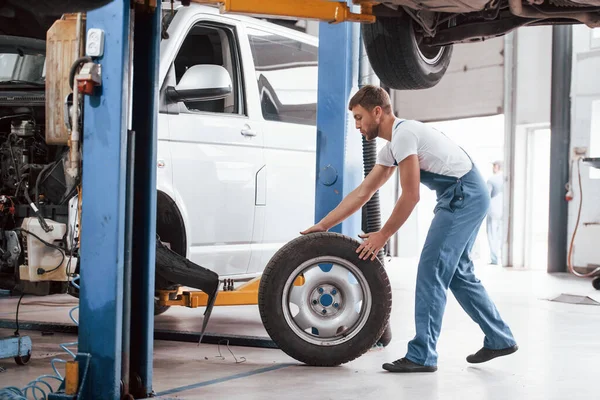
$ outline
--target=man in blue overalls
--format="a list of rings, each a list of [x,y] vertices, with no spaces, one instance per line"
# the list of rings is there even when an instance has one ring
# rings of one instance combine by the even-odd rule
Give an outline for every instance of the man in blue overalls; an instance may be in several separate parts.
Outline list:
[[[467,362],[476,363],[488,361],[496,357],[514,353],[518,348],[510,329],[502,319],[485,289],[474,273],[470,252],[490,203],[490,199],[486,183],[465,151],[440,132],[420,122],[399,119],[394,116],[388,94],[379,87],[365,86],[354,95],[349,105],[356,123],[356,127],[367,140],[375,140],[378,136],[388,142],[378,155],[377,163],[365,180],[321,221],[301,234],[328,230],[359,210],[392,175],[397,165],[399,169],[402,193],[390,217],[380,231],[362,236],[364,241],[356,251],[361,259],[374,258],[388,240],[405,222],[419,201],[420,182],[438,194],[435,214],[420,259],[418,268],[415,301],[416,336],[408,343],[408,352],[404,358],[382,365],[389,372],[433,372],[437,370],[437,357],[436,345],[440,333],[448,288],[452,291],[461,306],[480,327],[485,335],[483,346],[478,352],[467,357]]]

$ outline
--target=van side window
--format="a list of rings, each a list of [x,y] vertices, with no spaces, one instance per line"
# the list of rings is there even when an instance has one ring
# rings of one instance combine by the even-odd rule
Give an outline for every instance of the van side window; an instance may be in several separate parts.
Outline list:
[[[219,100],[188,102],[184,103],[188,110],[204,112],[238,114],[243,114],[243,96],[241,83],[241,71],[239,53],[235,38],[234,29],[207,23],[202,23],[194,26],[188,34],[181,47],[174,61],[174,72],[177,85],[186,71],[192,66],[202,64],[220,65],[227,69],[232,80],[233,91],[227,98]]]
[[[248,32],[255,68],[263,116],[267,120],[316,126],[318,68],[318,48],[300,41],[276,34],[256,29],[249,28]]]

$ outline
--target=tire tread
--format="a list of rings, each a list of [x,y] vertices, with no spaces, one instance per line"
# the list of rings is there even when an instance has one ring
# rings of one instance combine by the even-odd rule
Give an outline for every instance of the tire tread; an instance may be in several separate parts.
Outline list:
[[[279,336],[277,331],[274,330],[269,317],[261,305],[264,305],[270,300],[266,298],[266,285],[268,285],[274,272],[273,267],[289,257],[294,251],[299,242],[306,241],[306,243],[318,243],[335,238],[336,241],[357,247],[358,242],[347,236],[335,233],[314,233],[297,239],[290,242],[283,246],[273,257],[269,262],[263,273],[261,280],[258,298],[259,307],[261,318],[267,332],[271,338],[275,338]],[[336,357],[327,360],[302,354],[293,346],[288,346],[282,341],[276,341],[281,349],[292,357],[309,365],[316,366],[335,366],[349,362],[361,356],[369,350],[371,346],[364,346],[351,354],[336,354]],[[386,296],[383,303],[386,304],[385,316],[385,320],[375,336],[375,341],[382,335],[388,323],[392,305],[392,294],[391,285],[383,264],[377,259],[370,262],[378,267],[377,271],[381,276],[384,282],[384,292]]]
[[[362,25],[363,41],[371,64],[374,71],[384,85],[397,90],[413,90],[430,88],[436,85],[441,77],[433,78],[423,74],[416,56],[416,51],[411,37],[412,25],[408,18],[391,18],[381,17],[375,23]],[[449,64],[452,52],[452,46],[448,46],[441,62],[445,65],[442,76]],[[388,49],[394,49],[390,53]]]

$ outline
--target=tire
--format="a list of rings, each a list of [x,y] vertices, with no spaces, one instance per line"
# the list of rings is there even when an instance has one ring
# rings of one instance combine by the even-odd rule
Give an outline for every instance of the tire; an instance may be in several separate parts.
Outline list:
[[[391,341],[392,339],[392,333],[391,328],[388,323],[382,335],[379,339],[377,343],[383,347],[387,347]]]
[[[388,323],[392,303],[390,283],[384,268],[379,260],[360,260],[355,252],[359,245],[358,241],[336,233],[316,233],[297,238],[285,245],[274,255],[264,270],[260,283],[258,305],[262,321],[269,335],[282,351],[300,362],[313,366],[337,366],[357,358],[372,348],[382,335]],[[304,278],[303,285],[294,285],[295,280],[301,274]],[[299,312],[294,316],[291,304],[295,301]],[[321,309],[328,313],[323,316]]]
[[[156,316],[160,315],[164,313],[170,309],[170,306],[161,306],[159,305],[157,300],[155,298],[154,305],[154,316]]]
[[[440,47],[428,47],[416,44],[422,39],[415,31],[417,24],[408,14],[404,13],[401,17],[392,18],[388,17],[378,17],[375,23],[362,25],[362,36],[368,58],[375,73],[379,78],[382,86],[386,86],[392,89],[403,90],[413,90],[431,88],[438,84],[444,75],[449,65],[453,49],[452,45]]]
[[[597,290],[600,290],[600,277],[597,277],[593,279],[592,283],[593,287]]]
[[[17,365],[22,366],[24,366],[28,364],[31,358],[31,354],[29,354],[25,356],[18,356],[14,357],[14,359]]]
[[[168,281],[157,275],[155,278],[155,287],[159,290],[175,290],[180,286]],[[163,306],[159,305],[158,294],[156,294],[154,302],[154,317],[162,314],[169,310],[171,306]]]

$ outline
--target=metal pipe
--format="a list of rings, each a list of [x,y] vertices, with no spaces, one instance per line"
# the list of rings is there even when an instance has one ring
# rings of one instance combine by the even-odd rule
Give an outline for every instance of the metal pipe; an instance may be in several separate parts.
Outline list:
[[[503,229],[504,235],[501,258],[503,266],[512,268],[515,264],[514,255],[513,230],[515,225],[514,208],[515,180],[515,168],[516,130],[516,106],[517,68],[518,59],[517,56],[517,48],[518,32],[512,32],[505,36],[504,40],[505,46],[505,85],[504,89],[505,95],[504,103],[505,127],[505,146],[504,165],[506,166],[505,181],[505,186],[509,189],[504,191],[504,212]]]
[[[569,180],[570,124],[571,102],[570,98],[572,61],[572,26],[553,26],[551,94],[551,143],[550,156],[552,161],[550,168],[548,247],[548,272],[566,272],[567,268],[568,220],[568,203],[565,197],[565,185]]]
[[[73,93],[72,122],[72,128],[69,143],[69,161],[66,172],[71,181],[74,182],[79,174],[80,154],[79,149],[80,134],[79,129],[79,94],[76,80],[74,76],[72,84],[73,86]],[[82,16],[80,12],[77,17],[76,30],[76,40],[80,45],[81,41]]]
[[[72,128],[69,140],[69,152],[65,170],[67,181],[68,190],[71,189],[73,184],[77,181],[77,177],[79,174],[79,163],[80,159],[79,152],[79,141],[80,137],[79,130],[79,94],[76,81],[74,78],[73,87],[73,104],[71,114],[72,124]]]

